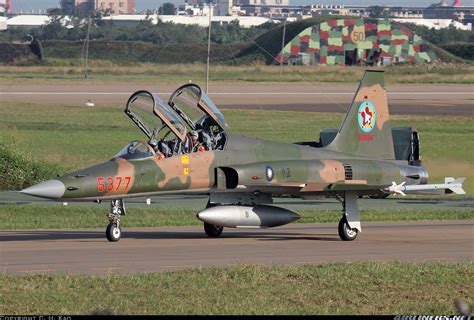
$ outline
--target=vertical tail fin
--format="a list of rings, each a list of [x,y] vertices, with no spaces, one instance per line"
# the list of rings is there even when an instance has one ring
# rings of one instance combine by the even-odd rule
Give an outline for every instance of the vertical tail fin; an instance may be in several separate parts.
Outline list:
[[[393,141],[389,117],[388,104],[384,84],[384,76],[383,71],[366,71],[352,102],[352,104],[335,138],[331,144],[327,146],[328,150],[336,151],[366,157],[382,159],[395,159]]]

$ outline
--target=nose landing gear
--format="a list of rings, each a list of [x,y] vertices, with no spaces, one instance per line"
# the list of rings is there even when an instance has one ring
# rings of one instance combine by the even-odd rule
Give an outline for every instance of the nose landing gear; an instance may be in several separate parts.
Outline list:
[[[106,229],[106,234],[107,240],[111,242],[115,242],[119,241],[121,237],[120,218],[122,215],[126,215],[126,213],[123,199],[115,199],[111,201],[111,208],[108,217],[109,223]]]

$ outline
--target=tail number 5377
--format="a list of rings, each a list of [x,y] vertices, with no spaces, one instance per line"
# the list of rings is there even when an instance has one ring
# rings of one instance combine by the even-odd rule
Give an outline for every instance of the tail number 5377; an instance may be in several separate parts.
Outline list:
[[[97,182],[98,192],[102,192],[107,191],[109,192],[114,191],[126,191],[129,189],[131,178],[130,176],[124,176],[126,177],[119,176],[115,176],[117,177],[99,177],[97,178]]]

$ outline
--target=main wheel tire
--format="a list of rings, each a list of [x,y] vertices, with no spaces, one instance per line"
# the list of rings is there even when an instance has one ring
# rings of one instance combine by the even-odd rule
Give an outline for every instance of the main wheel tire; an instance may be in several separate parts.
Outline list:
[[[207,236],[212,237],[219,237],[223,231],[223,227],[221,226],[217,226],[209,224],[205,222],[204,225],[204,229]]]
[[[356,229],[351,229],[345,217],[342,217],[340,221],[338,227],[338,232],[341,239],[341,240],[346,241],[351,241],[355,240],[358,234],[358,230]]]
[[[121,228],[115,223],[109,223],[109,224],[106,229],[106,236],[108,241],[112,242],[116,242],[120,240],[121,234]]]

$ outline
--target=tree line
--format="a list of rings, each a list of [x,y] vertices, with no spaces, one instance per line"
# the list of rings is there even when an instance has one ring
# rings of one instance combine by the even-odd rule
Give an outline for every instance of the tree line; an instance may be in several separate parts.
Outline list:
[[[157,25],[153,24],[150,17],[133,26],[120,26],[111,21],[101,20],[102,15],[100,12],[91,17],[90,40],[115,41],[140,41],[159,45],[190,44],[207,43],[208,33],[207,27],[200,27],[196,25],[184,25],[158,21]],[[64,25],[64,16],[53,14],[51,18],[51,22],[44,26],[33,28],[12,28],[0,33],[0,42],[26,41],[32,39],[26,35],[32,35],[35,39],[44,40],[57,40],[80,41],[86,38],[89,20],[83,16],[74,16]],[[275,27],[275,23],[268,23],[250,28],[242,28],[236,20],[224,25],[213,24],[211,30],[211,41],[216,44],[237,43],[249,42],[253,39]],[[440,46],[452,43],[474,43],[474,32],[454,29],[445,29],[437,30],[411,24],[408,26],[425,40]],[[174,9],[165,7],[168,10]]]
[[[208,36],[208,28],[195,25],[184,25],[158,21],[157,25],[151,22],[151,18],[146,19],[133,26],[121,26],[116,24],[112,21],[105,21],[97,17],[91,17],[91,22],[89,40],[117,41],[139,41],[151,43],[159,45],[168,45],[184,43],[202,43],[207,42]],[[88,19],[83,17],[74,17],[64,26],[64,16],[53,15],[49,24],[40,27],[32,28],[16,27],[0,33],[0,42],[25,41],[29,39],[28,34],[39,40],[56,40],[79,41],[86,39],[88,27]],[[274,27],[275,23],[266,23],[262,25],[249,28],[244,28],[240,26],[238,21],[236,20],[224,25],[217,24],[213,24],[211,30],[211,41],[217,44],[247,42]]]
[[[451,43],[463,42],[465,43],[474,42],[474,33],[473,31],[453,29],[454,28],[446,28],[438,30],[424,26],[418,26],[413,24],[409,24],[410,29],[427,41],[437,45],[443,45]]]

